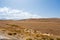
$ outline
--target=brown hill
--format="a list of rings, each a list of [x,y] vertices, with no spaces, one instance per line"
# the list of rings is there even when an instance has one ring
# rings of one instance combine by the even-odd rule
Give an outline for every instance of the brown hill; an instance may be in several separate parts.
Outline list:
[[[19,21],[15,20],[0,20],[0,27],[7,28],[11,28],[12,30],[15,29],[28,28],[32,29],[37,30],[43,33],[47,33],[56,35],[60,35],[60,18],[42,18],[40,19],[30,19],[18,20]]]

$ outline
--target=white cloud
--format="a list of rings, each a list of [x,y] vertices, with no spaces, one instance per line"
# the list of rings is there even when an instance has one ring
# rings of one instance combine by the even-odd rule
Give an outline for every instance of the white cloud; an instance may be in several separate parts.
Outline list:
[[[2,7],[4,8],[0,8],[0,19],[21,19],[34,18],[42,18],[38,15],[27,12],[23,11],[24,10],[19,10],[6,7]]]

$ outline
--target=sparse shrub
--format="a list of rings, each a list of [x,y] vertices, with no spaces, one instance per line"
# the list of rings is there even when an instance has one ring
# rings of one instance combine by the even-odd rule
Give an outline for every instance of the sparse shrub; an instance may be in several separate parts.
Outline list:
[[[1,30],[4,31],[6,30]]]
[[[60,40],[60,38],[57,38],[57,40]]]
[[[40,37],[39,33],[38,35],[37,33],[36,37]]]
[[[42,38],[43,40],[47,40],[47,38]]]
[[[26,40],[33,40],[31,38],[27,38]]]
[[[8,35],[12,35],[12,33],[8,33]]]
[[[51,40],[55,40],[53,38],[49,38]]]
[[[8,33],[8,35],[16,35],[16,33]]]
[[[5,24],[8,25],[10,24]]]
[[[13,24],[10,26],[18,27],[18,25]]]
[[[5,24],[8,25],[18,27],[18,25],[14,24]]]
[[[12,33],[15,35],[16,35],[16,33]]]

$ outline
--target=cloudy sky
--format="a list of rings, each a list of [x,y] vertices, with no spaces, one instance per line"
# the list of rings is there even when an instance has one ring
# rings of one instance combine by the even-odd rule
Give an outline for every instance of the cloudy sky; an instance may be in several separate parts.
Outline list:
[[[54,18],[52,17],[56,18],[60,18],[60,0],[0,0],[0,19],[20,19],[33,18],[52,18],[50,17]]]

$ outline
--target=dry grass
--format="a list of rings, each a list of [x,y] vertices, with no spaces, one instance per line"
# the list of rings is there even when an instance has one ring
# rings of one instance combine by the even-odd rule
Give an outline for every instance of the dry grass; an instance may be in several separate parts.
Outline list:
[[[16,38],[18,40],[60,40],[60,36],[56,36],[59,35],[60,35],[60,19],[28,19],[26,20],[20,20],[16,21],[10,20],[4,20],[2,21],[1,19],[0,24],[0,34],[3,34],[7,36],[8,37],[12,38]]]
[[[16,21],[15,19],[15,21],[11,20],[4,20],[2,21],[1,19],[0,23],[0,27],[6,28],[7,26],[7,28],[13,30],[14,29],[18,29],[21,28],[19,29],[26,28],[37,30],[43,33],[48,33],[46,34],[50,33],[48,34],[60,35],[60,18],[49,18],[51,19],[47,18],[49,19],[30,19],[20,20]],[[11,29],[12,27],[13,29]],[[16,26],[17,26],[17,27],[16,28]]]

